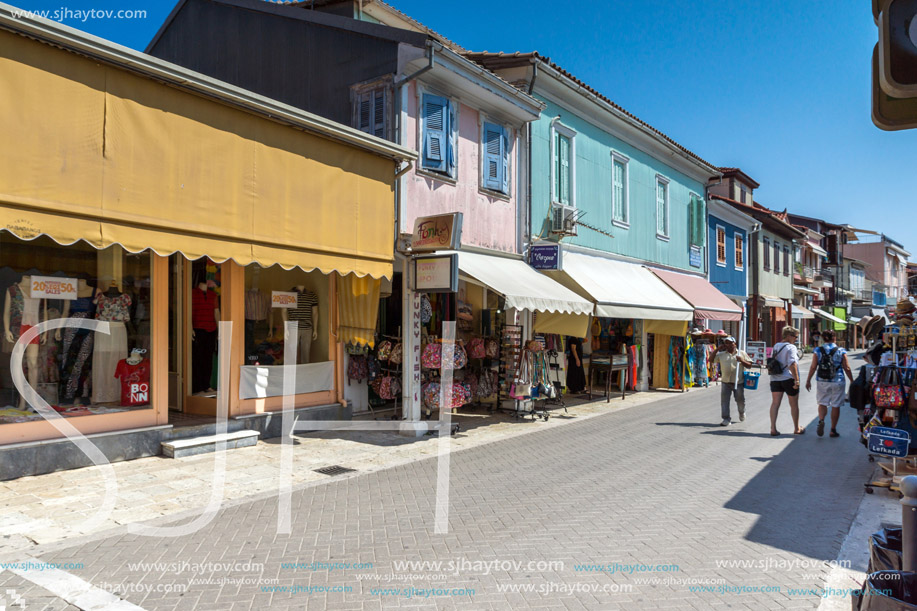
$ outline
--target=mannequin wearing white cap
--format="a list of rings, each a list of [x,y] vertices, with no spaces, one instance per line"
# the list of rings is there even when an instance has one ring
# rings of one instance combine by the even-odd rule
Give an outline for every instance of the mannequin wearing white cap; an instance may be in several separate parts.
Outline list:
[[[744,376],[744,369],[753,365],[749,356],[743,351],[737,349],[735,339],[731,336],[726,336],[717,352],[711,359],[711,364],[719,364],[722,376],[721,381],[721,413],[722,419],[721,426],[727,426],[732,423],[730,402],[734,396],[737,405],[740,421],[745,421]]]

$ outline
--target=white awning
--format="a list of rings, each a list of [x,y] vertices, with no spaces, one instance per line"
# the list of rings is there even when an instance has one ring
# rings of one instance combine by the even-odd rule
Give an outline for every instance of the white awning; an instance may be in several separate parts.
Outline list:
[[[794,292],[806,294],[811,295],[819,295],[820,291],[803,286],[798,285],[794,285]]]
[[[780,298],[764,296],[765,307],[781,308],[785,308],[785,301]]]
[[[640,265],[567,251],[563,254],[563,272],[548,272],[552,277],[583,295],[587,295],[596,303],[595,314],[602,317],[643,319],[648,320],[692,321],[694,314],[694,307],[682,298],[665,283],[648,269]]]
[[[845,324],[848,322],[845,320],[837,317],[823,310],[817,308],[813,310],[814,314],[826,319],[838,323]]]
[[[821,256],[826,256],[828,255],[827,251],[817,244],[811,242],[806,243],[812,250],[812,251]]]
[[[859,323],[862,319],[861,317],[857,317],[851,316],[848,322],[853,323]]]
[[[460,272],[504,295],[506,299],[506,307],[523,310],[577,314],[591,314],[594,307],[593,303],[532,268],[527,264],[520,260],[467,252],[459,252],[458,263]]]
[[[814,319],[815,315],[812,311],[802,306],[793,304],[792,307],[792,318],[805,319]]]

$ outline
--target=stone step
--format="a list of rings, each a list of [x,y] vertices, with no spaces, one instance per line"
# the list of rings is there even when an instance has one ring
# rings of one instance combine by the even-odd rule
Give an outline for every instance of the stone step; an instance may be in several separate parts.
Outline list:
[[[257,430],[242,430],[220,435],[212,435],[182,439],[178,439],[162,442],[162,452],[165,457],[178,458],[217,451],[217,442],[226,441],[225,449],[232,449],[256,445],[260,434]]]

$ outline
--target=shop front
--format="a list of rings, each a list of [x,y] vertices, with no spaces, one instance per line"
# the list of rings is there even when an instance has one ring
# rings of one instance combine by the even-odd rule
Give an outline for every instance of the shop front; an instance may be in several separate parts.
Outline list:
[[[37,324],[64,319],[67,325],[42,333],[24,348],[25,379],[51,408],[83,435],[114,432],[136,435],[123,445],[107,442],[111,455],[126,458],[159,453],[159,443],[176,425],[215,419],[219,387],[234,427],[263,426],[250,419],[282,408],[285,322],[298,323],[286,340],[296,342],[295,407],[315,409],[314,417],[346,418],[341,354],[346,343],[365,341],[364,328],[374,329],[381,280],[392,275],[393,233],[379,228],[394,227],[393,188],[398,163],[413,158],[412,152],[140,54],[64,29],[21,19],[0,23],[0,53],[4,96],[0,109],[10,120],[0,150],[0,288],[4,297],[4,332],[0,369],[0,447],[62,438],[61,430],[24,401],[13,383],[10,358],[14,343]],[[19,467],[19,475],[89,464],[84,457]],[[228,387],[220,385],[219,342],[229,342]],[[86,329],[88,319],[107,323],[107,332]],[[232,326],[220,337],[221,322]],[[0,477],[17,476],[9,468]]]
[[[590,327],[590,340],[584,343],[584,353],[589,357],[595,349],[598,358],[605,358],[604,351],[627,355],[635,375],[631,376],[637,391],[651,388],[684,389],[686,384],[684,363],[687,347],[685,341],[688,324],[693,318],[694,308],[648,269],[642,265],[570,251],[564,251],[563,271],[545,272],[551,277],[580,295],[594,302],[597,321]]]

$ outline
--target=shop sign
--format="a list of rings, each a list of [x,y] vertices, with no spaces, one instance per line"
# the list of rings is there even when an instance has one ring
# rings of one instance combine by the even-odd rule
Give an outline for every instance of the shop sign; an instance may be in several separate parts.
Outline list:
[[[453,293],[458,291],[458,254],[453,254],[446,255],[419,257],[414,258],[415,271],[414,278],[414,290],[418,292],[435,293]]]
[[[40,276],[31,276],[30,296],[34,299],[44,299],[73,300],[77,299],[77,279],[73,278],[50,277]]]
[[[463,216],[461,212],[448,214],[416,218],[411,244],[413,252],[431,252],[439,250],[458,250],[461,245],[461,237]]]
[[[747,341],[746,346],[746,352],[755,364],[764,367],[766,363],[767,355],[766,357],[767,351],[766,343],[762,341]]]
[[[531,267],[538,270],[562,270],[562,247],[558,244],[549,244],[547,245],[535,245],[531,247],[529,256]]]
[[[291,309],[296,308],[297,304],[298,294],[295,292],[272,291],[271,298],[271,304],[272,308],[278,308]]]
[[[692,267],[699,268],[702,266],[701,248],[692,245],[689,249],[689,263]]]

